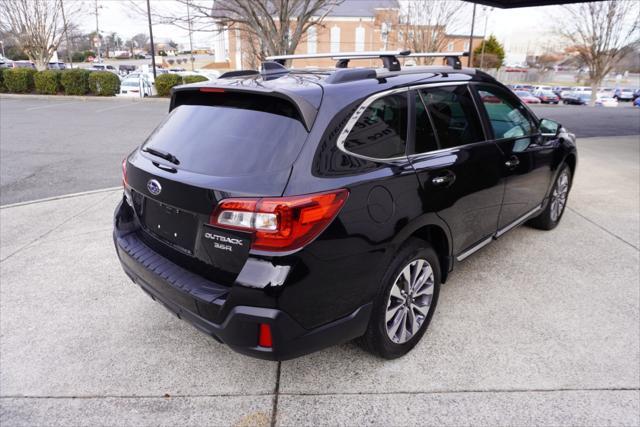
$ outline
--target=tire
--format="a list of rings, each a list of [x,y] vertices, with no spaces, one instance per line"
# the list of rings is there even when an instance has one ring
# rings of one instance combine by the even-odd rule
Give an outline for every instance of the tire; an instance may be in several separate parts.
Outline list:
[[[360,344],[370,352],[386,359],[393,359],[403,356],[413,348],[421,339],[429,325],[437,303],[440,286],[441,274],[438,256],[429,243],[421,240],[412,238],[403,245],[388,268],[383,278],[380,291],[374,302],[371,318],[366,332],[360,339]],[[410,290],[411,300],[407,300],[401,293],[409,289],[404,273],[408,267],[410,279],[417,278],[415,288]],[[393,313],[387,323],[387,312]],[[408,326],[413,324],[413,332]],[[410,320],[413,314],[414,324]],[[405,303],[403,304],[400,298],[404,298]],[[403,326],[405,331],[403,336]],[[415,274],[417,269],[419,273]]]
[[[547,205],[541,214],[529,221],[529,225],[535,228],[543,230],[552,230],[559,224],[564,212],[568,198],[572,180],[571,170],[567,164],[563,164],[557,176]]]

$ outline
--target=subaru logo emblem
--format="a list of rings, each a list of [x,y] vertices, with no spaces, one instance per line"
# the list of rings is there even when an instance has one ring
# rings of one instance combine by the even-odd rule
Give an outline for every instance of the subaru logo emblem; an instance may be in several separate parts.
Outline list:
[[[152,179],[147,182],[147,188],[149,192],[153,195],[157,195],[161,193],[162,189],[162,188],[159,182],[155,179]]]

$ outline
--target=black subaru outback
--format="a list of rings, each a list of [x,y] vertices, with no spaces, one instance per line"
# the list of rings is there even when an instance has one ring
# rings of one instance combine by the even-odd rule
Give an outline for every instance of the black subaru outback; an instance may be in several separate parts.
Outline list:
[[[377,52],[386,68],[348,68],[347,53],[332,70],[287,69],[280,64],[296,57],[275,57],[259,71],[230,72],[216,81],[175,87],[168,115],[143,144],[123,161],[124,197],[115,211],[114,242],[124,271],[142,289],[181,318],[239,352],[264,359],[285,360],[356,338],[368,349],[385,358],[399,357],[413,348],[425,332],[434,313],[441,284],[460,261],[524,222],[546,231],[555,227],[562,217],[577,161],[574,136],[552,120],[538,119],[510,90],[482,71],[461,68],[457,57],[448,58],[449,66],[400,68],[397,56],[409,53]]]

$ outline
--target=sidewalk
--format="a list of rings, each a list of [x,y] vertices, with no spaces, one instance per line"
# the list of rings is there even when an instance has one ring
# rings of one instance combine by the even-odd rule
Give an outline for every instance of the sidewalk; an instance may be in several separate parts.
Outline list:
[[[441,290],[440,301],[428,333],[412,353],[398,360],[383,362],[350,343],[281,364],[239,356],[172,315],[130,282],[119,266],[111,237],[112,212],[122,193],[118,190],[0,208],[0,425],[272,425],[480,425],[638,425],[640,421],[640,338],[639,239],[640,169],[638,137],[580,139],[578,173],[562,224],[551,233],[520,227],[460,264]]]

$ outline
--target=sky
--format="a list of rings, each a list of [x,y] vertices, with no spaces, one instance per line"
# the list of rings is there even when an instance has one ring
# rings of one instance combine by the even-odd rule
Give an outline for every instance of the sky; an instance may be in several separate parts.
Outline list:
[[[505,46],[506,50],[519,53],[532,52],[553,42],[552,28],[555,24],[553,18],[558,16],[558,6],[539,7],[515,9],[491,9],[487,7],[477,6],[476,15],[475,34],[483,35],[485,27],[485,17],[488,13],[487,28],[487,34],[494,34]],[[116,32],[127,38],[141,32],[148,33],[148,25],[146,16],[135,12],[131,5],[131,0],[98,0],[99,10],[99,24],[101,32]],[[179,43],[188,43],[188,32],[169,25],[154,24],[154,37],[160,39],[166,39],[170,38]],[[95,0],[65,0],[81,5],[86,12],[79,23],[82,30],[87,32],[95,30]],[[151,10],[159,10],[177,7],[184,7],[171,0],[151,0]],[[194,35],[194,47],[207,47],[211,45],[211,34],[206,33]],[[471,12],[471,6],[469,6],[467,20],[456,33],[468,34],[470,30]],[[146,8],[145,1],[135,0],[141,7]]]

